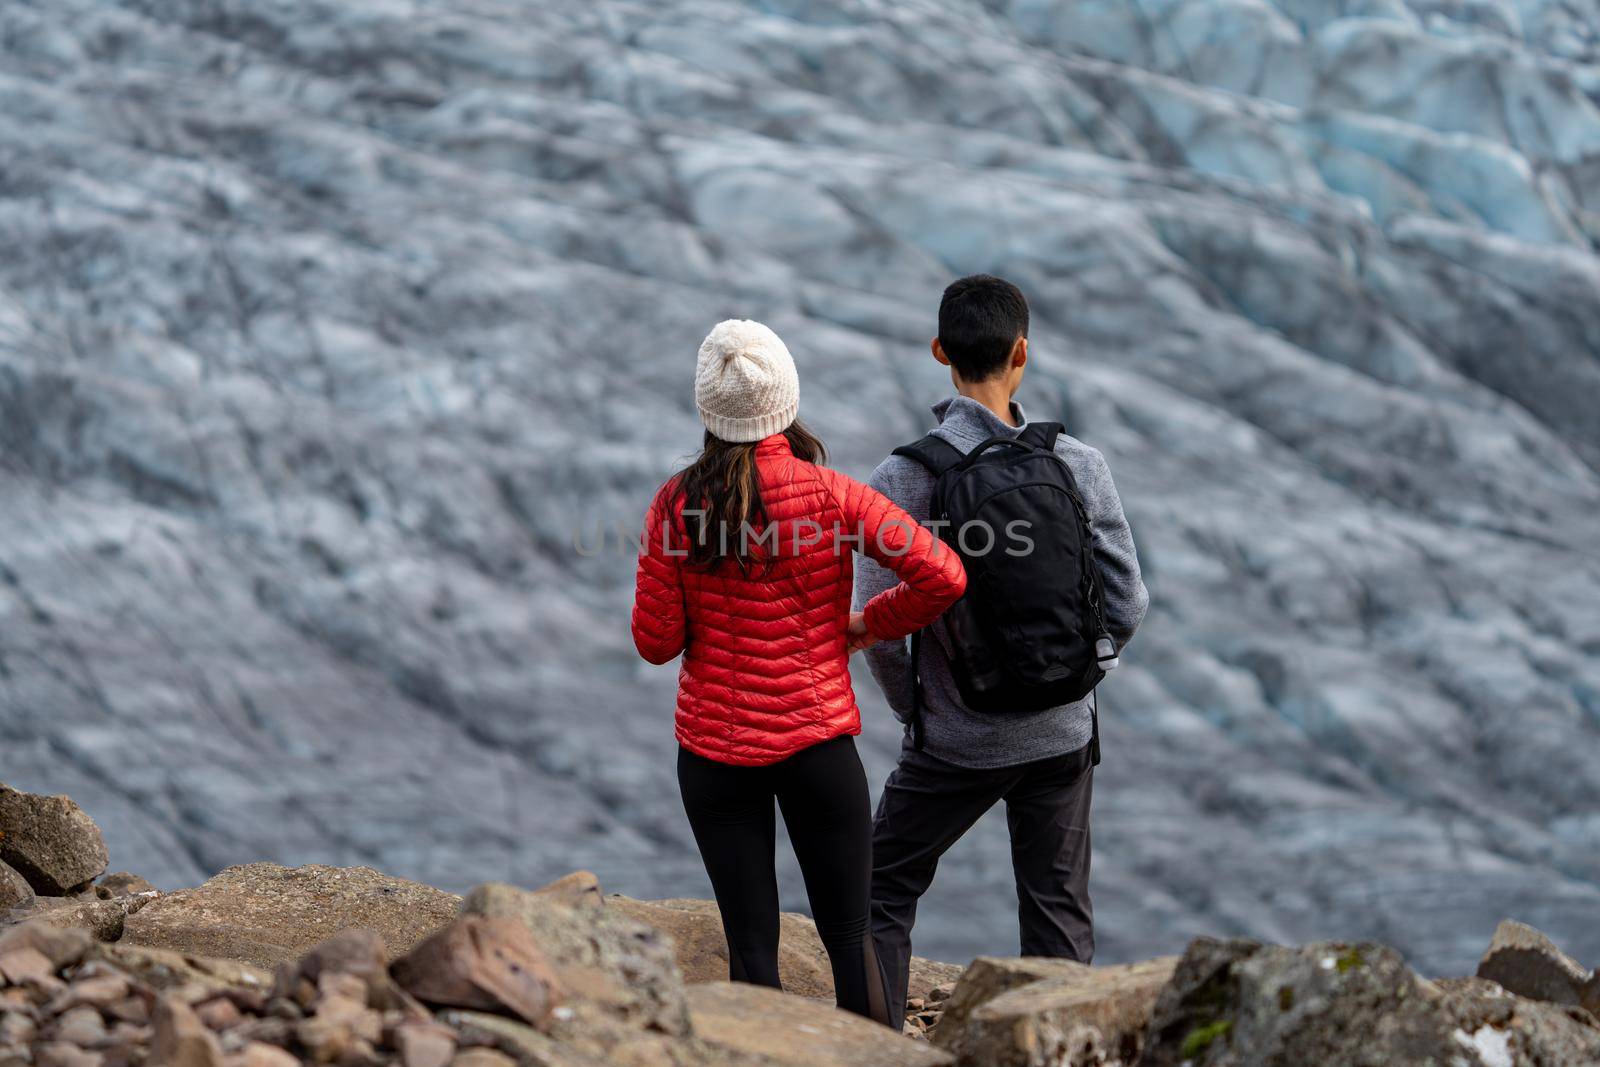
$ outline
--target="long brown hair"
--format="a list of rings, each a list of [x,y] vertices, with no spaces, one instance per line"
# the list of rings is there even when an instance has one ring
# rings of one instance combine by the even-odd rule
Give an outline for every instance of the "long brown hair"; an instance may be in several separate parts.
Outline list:
[[[744,536],[746,531],[759,536],[768,523],[761,492],[759,474],[755,459],[757,442],[729,442],[706,432],[701,453],[669,483],[682,498],[688,565],[710,569],[731,558],[747,571],[753,558],[751,539]],[[796,458],[818,464],[826,462],[826,448],[797,418],[782,432]]]

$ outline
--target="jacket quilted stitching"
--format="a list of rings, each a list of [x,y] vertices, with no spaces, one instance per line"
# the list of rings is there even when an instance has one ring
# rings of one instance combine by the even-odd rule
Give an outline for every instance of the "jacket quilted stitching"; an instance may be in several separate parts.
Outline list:
[[[853,548],[895,572],[900,583],[872,598],[863,608],[867,628],[881,640],[898,640],[933,621],[965,591],[966,574],[958,557],[879,492],[842,474],[795,458],[781,433],[757,444],[756,461],[769,522],[778,528],[776,546],[747,574],[731,561],[709,570],[684,565],[683,501],[671,480],[657,493],[647,515],[638,563],[632,631],[640,655],[658,665],[683,654],[675,725],[678,742],[698,755],[736,765],[768,765],[835,736],[860,733],[860,719],[849,676],[846,631],[853,577]]]

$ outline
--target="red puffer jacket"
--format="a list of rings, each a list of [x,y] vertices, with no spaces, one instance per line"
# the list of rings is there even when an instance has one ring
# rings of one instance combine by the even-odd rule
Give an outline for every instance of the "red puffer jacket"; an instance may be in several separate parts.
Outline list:
[[[866,627],[879,639],[900,639],[931,622],[964,593],[966,577],[959,557],[880,493],[842,474],[796,458],[781,433],[758,442],[756,459],[767,516],[780,532],[770,558],[744,572],[732,561],[709,570],[685,565],[681,498],[670,481],[657,495],[647,517],[638,566],[632,630],[639,653],[651,663],[663,664],[683,652],[676,720],[676,739],[690,751],[728,764],[768,765],[835,736],[860,733],[860,718],[849,677],[846,632],[852,589],[853,549],[862,551],[899,575],[902,583],[872,599],[864,608]]]

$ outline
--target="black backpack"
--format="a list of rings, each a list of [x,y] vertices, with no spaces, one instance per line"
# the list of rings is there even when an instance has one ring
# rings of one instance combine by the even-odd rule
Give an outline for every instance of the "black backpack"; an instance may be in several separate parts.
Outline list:
[[[1116,666],[1116,648],[1105,627],[1100,576],[1094,561],[1088,516],[1070,468],[1054,453],[1054,441],[1065,429],[1058,423],[1030,423],[1018,437],[993,436],[968,453],[932,434],[893,452],[918,462],[936,478],[929,509],[931,529],[962,557],[968,576],[967,592],[943,616],[949,641],[947,653],[963,704],[975,711],[994,714],[1037,711],[1077,701],[1090,694],[1108,670]],[[911,727],[914,748],[922,748],[922,690],[918,676]],[[913,672],[917,672],[922,632],[912,635]],[[1099,763],[1097,709],[1090,757]]]

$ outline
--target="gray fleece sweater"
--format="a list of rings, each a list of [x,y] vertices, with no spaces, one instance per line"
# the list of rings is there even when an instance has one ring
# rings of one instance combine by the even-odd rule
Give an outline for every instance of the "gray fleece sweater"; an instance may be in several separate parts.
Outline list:
[[[948,641],[942,620],[935,622],[922,641],[920,660],[924,701],[924,753],[972,770],[1000,768],[1062,755],[1087,745],[1091,735],[1091,717],[1087,700],[1043,711],[1000,716],[973,712],[962,704],[944,649]],[[1148,594],[1142,581],[1133,539],[1106,461],[1099,451],[1063,433],[1054,447],[1074,475],[1089,516],[1095,556],[1102,577],[1106,624],[1120,648],[1129,641],[1148,609]],[[941,423],[932,432],[965,452],[992,436],[1020,434],[1026,420],[1020,405],[1011,405],[1015,428],[974,400],[960,395],[940,402],[932,410]],[[911,459],[891,455],[874,470],[869,483],[922,523],[927,523],[934,477]],[[910,718],[913,696],[911,661],[906,640],[877,643],[865,652],[871,672],[902,722]],[[857,556],[855,586],[856,608],[898,582],[893,573],[863,556]]]

